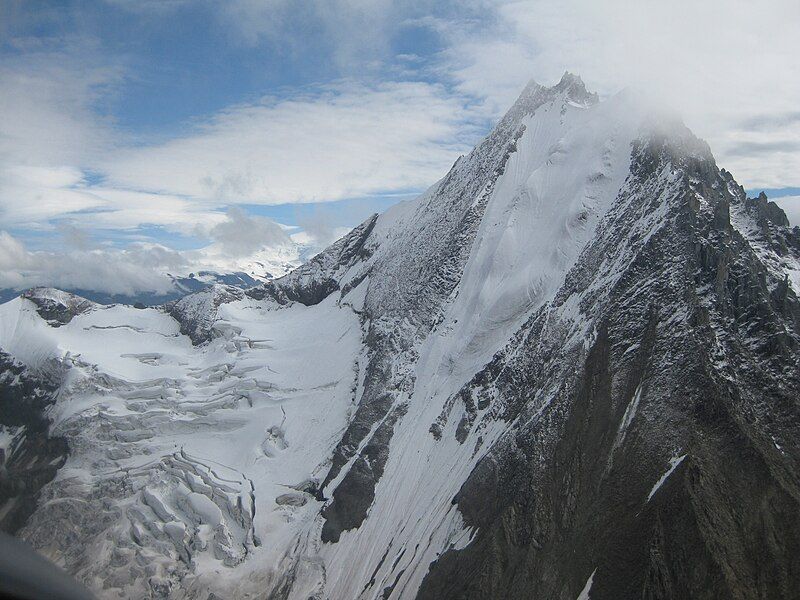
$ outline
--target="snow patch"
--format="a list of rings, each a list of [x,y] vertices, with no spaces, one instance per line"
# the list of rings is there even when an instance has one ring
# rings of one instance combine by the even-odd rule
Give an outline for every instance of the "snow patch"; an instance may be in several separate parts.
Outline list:
[[[584,587],[578,596],[576,600],[590,600],[590,592],[593,584],[593,580],[596,573],[596,568],[591,574],[586,582]]]
[[[680,465],[687,455],[683,454],[684,455],[677,456],[670,459],[670,467],[660,478],[653,487],[648,495],[647,502],[649,502],[654,495],[673,472]]]

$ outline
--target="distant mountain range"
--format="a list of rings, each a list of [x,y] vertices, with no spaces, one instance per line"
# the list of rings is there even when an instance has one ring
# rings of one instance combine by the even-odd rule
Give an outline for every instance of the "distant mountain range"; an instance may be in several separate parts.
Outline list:
[[[155,306],[167,303],[218,284],[233,286],[243,289],[251,287],[259,283],[285,275],[317,252],[319,248],[311,244],[291,242],[291,244],[274,248],[264,248],[247,257],[238,257],[230,258],[209,252],[198,251],[200,258],[199,262],[213,268],[203,269],[180,274],[162,273],[161,276],[170,283],[170,291],[163,293],[145,290],[124,294],[107,292],[108,285],[98,281],[96,289],[77,288],[67,288],[63,290],[100,304],[112,304],[116,303],[132,305]],[[0,288],[0,303],[7,302],[20,294],[21,289]]]

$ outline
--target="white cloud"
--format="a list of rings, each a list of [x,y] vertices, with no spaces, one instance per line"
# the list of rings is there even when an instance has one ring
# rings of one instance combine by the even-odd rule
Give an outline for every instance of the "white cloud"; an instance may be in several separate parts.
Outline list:
[[[378,66],[388,51],[392,31],[408,10],[416,10],[420,0],[410,2],[391,0],[249,0],[231,0],[214,5],[218,15],[230,27],[234,41],[255,45],[265,41],[273,44],[285,56],[301,57],[309,46],[325,54],[317,59],[333,62],[340,73],[353,73],[363,69]]]
[[[215,210],[219,203],[208,203],[167,193],[151,193],[102,185],[97,185],[90,188],[92,194],[102,199],[101,210],[75,215],[85,227],[93,227],[105,229],[130,230],[142,226],[158,226],[166,230],[187,235],[194,233],[200,228],[204,233],[210,227],[225,220],[225,215]]]
[[[481,135],[472,120],[480,116],[465,106],[462,98],[449,94],[442,85],[416,82],[387,83],[371,86],[345,82],[317,92],[281,100],[267,98],[256,104],[234,106],[221,112],[191,135],[156,146],[130,149],[112,156],[101,165],[111,185],[179,195],[221,204],[249,203],[256,204],[326,201],[372,194],[386,190],[418,189],[439,179],[448,166]]]
[[[289,236],[283,228],[273,221],[262,217],[249,216],[239,208],[233,207],[227,212],[227,220],[219,223],[210,229],[209,234],[219,248],[221,254],[230,258],[245,257],[265,248],[271,248],[277,246],[287,246],[291,244]]]
[[[0,221],[4,226],[21,225],[40,227],[54,216],[90,209],[102,208],[106,203],[84,184],[84,169],[94,164],[98,157],[111,151],[121,136],[115,134],[110,122],[96,111],[95,103],[114,89],[121,82],[122,72],[119,68],[100,65],[80,47],[57,52],[35,51],[0,60],[0,153]]]
[[[107,203],[91,191],[82,186],[83,176],[81,170],[68,166],[24,166],[11,164],[0,169],[0,216],[4,225],[39,227],[52,217],[84,210],[102,208]]]
[[[249,216],[239,209],[233,208],[225,215],[216,213],[218,219],[215,225],[205,224],[206,231],[202,233],[214,241],[207,246],[196,250],[177,251],[159,244],[135,242],[125,248],[99,247],[93,243],[85,225],[78,226],[73,222],[62,222],[55,228],[64,240],[61,250],[31,251],[22,242],[5,231],[0,231],[0,288],[22,289],[39,285],[71,289],[86,289],[114,294],[131,295],[138,292],[151,292],[163,294],[174,290],[173,279],[167,274],[180,275],[223,267],[228,270],[237,270],[237,259],[249,260],[266,252],[266,256],[293,260],[297,251],[285,229],[269,219]]]
[[[87,289],[115,294],[132,294],[142,291],[165,293],[173,290],[172,281],[164,274],[168,271],[181,268],[187,263],[181,254],[164,246],[139,244],[123,250],[73,250],[68,252],[30,251],[19,241],[4,231],[0,231],[0,288],[22,289],[39,285],[59,287],[65,289]]]
[[[92,243],[90,234],[84,229],[78,227],[74,224],[65,221],[60,223],[56,227],[57,231],[61,234],[66,248],[71,249],[84,251],[92,248]]]
[[[0,112],[4,117],[0,122],[0,165],[14,164],[35,167],[74,167],[86,164],[111,147],[114,136],[110,121],[97,112],[95,104],[100,97],[111,92],[122,80],[122,70],[117,67],[99,64],[84,50],[80,48],[61,52],[40,52],[26,53],[0,62]]]

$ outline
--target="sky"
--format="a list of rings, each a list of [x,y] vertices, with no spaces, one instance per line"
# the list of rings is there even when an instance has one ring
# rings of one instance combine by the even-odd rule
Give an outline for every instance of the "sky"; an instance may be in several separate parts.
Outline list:
[[[305,231],[305,241],[320,248],[376,210],[415,196],[435,182],[492,127],[530,79],[552,86],[566,69],[577,74],[603,98],[631,86],[679,112],[692,131],[709,142],[719,163],[753,194],[763,189],[800,225],[800,5],[794,0],[747,1],[495,0],[434,1],[338,0],[89,0],[57,2],[1,0],[0,5],[0,287],[89,284],[104,291],[161,290],[168,286],[162,274],[197,268],[198,249],[209,248],[233,261],[256,248],[284,247],[296,232]]]

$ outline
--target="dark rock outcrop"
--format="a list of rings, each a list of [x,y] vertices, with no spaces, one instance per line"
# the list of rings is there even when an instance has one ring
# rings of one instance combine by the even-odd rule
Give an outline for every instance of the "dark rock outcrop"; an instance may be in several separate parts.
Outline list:
[[[21,297],[32,302],[36,305],[38,314],[53,327],[59,327],[68,323],[76,316],[90,310],[94,307],[93,303],[79,296],[51,288],[32,288],[22,293]]]
[[[294,302],[309,306],[320,303],[331,294],[340,289],[341,283],[339,279],[346,270],[358,261],[368,259],[370,251],[366,243],[374,227],[378,215],[374,214],[368,219],[330,247],[287,275],[247,290],[246,294],[250,297],[259,300],[268,298],[282,305]]]
[[[244,293],[241,289],[231,286],[215,284],[207,289],[184,297],[177,301],[165,305],[165,311],[179,323],[181,333],[188,336],[194,345],[199,345],[212,339],[213,333],[213,326],[217,317],[217,311],[221,305],[243,298]]]
[[[28,518],[36,509],[39,493],[43,486],[52,480],[66,460],[68,452],[67,442],[64,438],[50,436],[50,422],[46,415],[46,410],[53,402],[57,384],[44,378],[34,376],[27,369],[4,352],[0,352],[0,432],[8,443],[0,448],[0,530],[13,534],[24,526]]]

